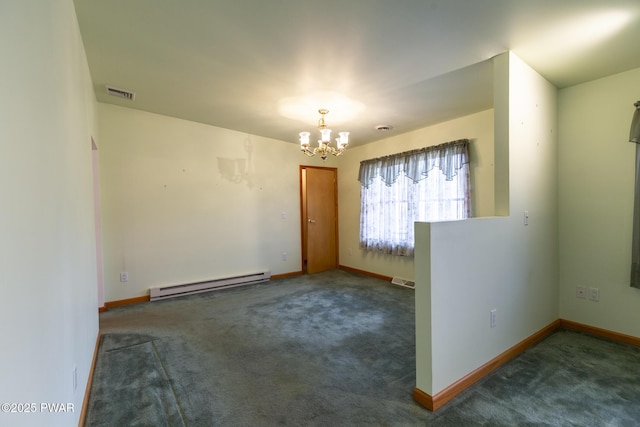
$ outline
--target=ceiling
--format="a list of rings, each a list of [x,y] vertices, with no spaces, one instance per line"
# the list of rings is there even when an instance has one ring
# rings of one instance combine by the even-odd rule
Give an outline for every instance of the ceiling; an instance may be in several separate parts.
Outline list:
[[[492,104],[492,68],[490,58],[509,49],[560,88],[640,67],[640,1],[634,0],[328,0],[74,0],[97,100],[294,143],[300,130],[315,131],[319,107],[331,110],[325,120],[334,131],[349,130],[352,147],[490,108]],[[106,94],[105,84],[135,92],[135,100],[129,101]],[[375,130],[378,124],[394,127],[388,133]]]

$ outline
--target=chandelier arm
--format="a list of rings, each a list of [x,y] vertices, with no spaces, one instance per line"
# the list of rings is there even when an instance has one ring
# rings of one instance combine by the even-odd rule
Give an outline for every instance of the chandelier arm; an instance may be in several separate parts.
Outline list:
[[[302,152],[308,156],[311,157],[315,155],[315,152],[311,150],[307,147],[303,148],[305,149],[301,149]]]

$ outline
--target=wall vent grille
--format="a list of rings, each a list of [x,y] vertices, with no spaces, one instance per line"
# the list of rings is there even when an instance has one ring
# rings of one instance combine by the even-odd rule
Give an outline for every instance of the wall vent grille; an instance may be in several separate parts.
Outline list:
[[[107,85],[106,88],[108,94],[117,97],[133,101],[135,100],[135,93],[133,92]]]
[[[394,276],[391,281],[391,283],[397,285],[409,288],[411,289],[415,289],[415,282],[409,280]]]

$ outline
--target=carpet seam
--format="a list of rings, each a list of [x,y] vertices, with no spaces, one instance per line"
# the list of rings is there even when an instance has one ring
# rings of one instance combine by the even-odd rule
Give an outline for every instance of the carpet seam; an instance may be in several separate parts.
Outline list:
[[[106,350],[102,353],[109,353],[117,351],[126,350],[127,350],[134,347],[145,345],[151,343],[153,343],[159,339],[153,339],[151,340],[142,342],[134,344],[124,346]]]
[[[175,401],[178,412],[181,418],[182,424],[185,427],[188,425],[185,422],[185,416],[184,414],[176,393],[165,366],[159,354],[155,344],[156,340],[152,340],[151,344],[153,351],[162,369],[163,374],[168,382]]]

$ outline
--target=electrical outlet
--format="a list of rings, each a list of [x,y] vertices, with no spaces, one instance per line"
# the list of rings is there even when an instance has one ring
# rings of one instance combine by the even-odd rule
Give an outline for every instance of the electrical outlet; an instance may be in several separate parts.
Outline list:
[[[496,320],[497,313],[496,315],[497,311],[498,310],[494,309],[490,311],[490,326],[491,328],[495,328],[497,319]]]
[[[287,252],[282,252],[282,261],[286,261],[287,260],[288,256]]]
[[[121,272],[120,275],[120,282],[128,282],[129,279],[128,272]]]
[[[589,299],[593,301],[599,301],[600,294],[600,290],[597,288],[589,288]]]
[[[587,298],[587,294],[586,287],[576,287],[576,298],[581,298],[585,299]]]

